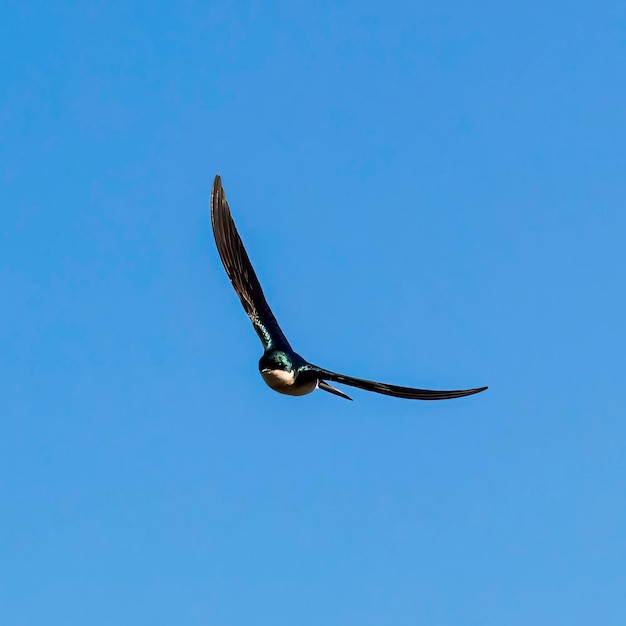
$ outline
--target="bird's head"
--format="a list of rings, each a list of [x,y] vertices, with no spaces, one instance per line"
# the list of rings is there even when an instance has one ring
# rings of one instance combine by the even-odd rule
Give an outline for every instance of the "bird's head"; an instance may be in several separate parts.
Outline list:
[[[288,354],[281,350],[272,350],[265,352],[259,361],[259,369],[262,373],[270,371],[282,371],[289,372],[294,369],[292,360]]]

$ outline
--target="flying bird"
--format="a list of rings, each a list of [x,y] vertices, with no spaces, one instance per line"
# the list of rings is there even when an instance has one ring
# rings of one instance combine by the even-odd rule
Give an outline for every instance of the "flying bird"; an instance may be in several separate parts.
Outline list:
[[[386,395],[409,399],[438,400],[462,397],[485,391],[486,387],[463,390],[427,390],[394,385],[356,378],[328,370],[310,363],[294,351],[280,327],[266,300],[261,286],[233,221],[219,174],[214,180],[211,197],[211,220],[217,248],[227,274],[264,347],[264,353],[259,362],[259,371],[266,384],[272,389],[280,393],[295,396],[306,395],[318,388],[346,399],[353,400],[346,393],[331,386],[328,381],[339,383]]]

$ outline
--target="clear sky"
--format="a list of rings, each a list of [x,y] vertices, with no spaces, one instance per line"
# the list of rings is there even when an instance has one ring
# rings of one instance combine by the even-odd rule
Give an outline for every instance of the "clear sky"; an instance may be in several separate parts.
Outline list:
[[[7,2],[0,8],[0,623],[9,626],[95,626],[117,624],[244,626],[342,625],[621,626],[626,623],[626,417],[624,408],[626,220],[626,4],[615,2],[287,2]],[[210,229],[209,194],[214,174],[221,173],[234,216],[274,312],[295,348],[316,364],[357,376],[429,388],[491,387],[478,397],[435,403],[400,400],[353,390],[354,403],[321,392],[295,399],[269,391],[256,370],[262,348],[221,266]]]

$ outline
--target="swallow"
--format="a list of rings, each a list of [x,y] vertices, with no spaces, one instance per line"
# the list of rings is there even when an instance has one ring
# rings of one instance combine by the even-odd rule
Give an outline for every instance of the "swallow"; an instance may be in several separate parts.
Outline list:
[[[319,389],[349,400],[353,399],[342,391],[331,386],[328,381],[342,384],[381,394],[402,398],[425,400],[441,400],[467,396],[484,391],[487,387],[459,390],[430,390],[399,386],[352,377],[311,364],[294,351],[284,334],[267,302],[262,289],[231,215],[219,174],[214,179],[211,196],[211,221],[218,252],[227,274],[253,326],[263,345],[264,351],[258,366],[262,378],[271,389],[280,393],[293,396],[302,396]]]

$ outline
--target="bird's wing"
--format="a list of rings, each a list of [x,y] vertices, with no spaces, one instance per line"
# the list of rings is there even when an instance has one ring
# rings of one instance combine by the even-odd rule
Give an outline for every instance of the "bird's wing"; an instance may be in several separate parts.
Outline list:
[[[211,218],[214,235],[219,254],[227,274],[246,312],[251,320],[260,339],[266,349],[278,347],[290,347],[271,310],[265,299],[262,289],[231,216],[230,211],[221,182],[220,176],[216,176],[213,185],[211,196]]]
[[[322,378],[370,391],[391,396],[410,399],[431,400],[439,400],[457,398],[475,394],[484,391],[488,387],[482,387],[464,390],[429,390],[406,387],[394,385],[351,377],[314,366],[309,366]]]

